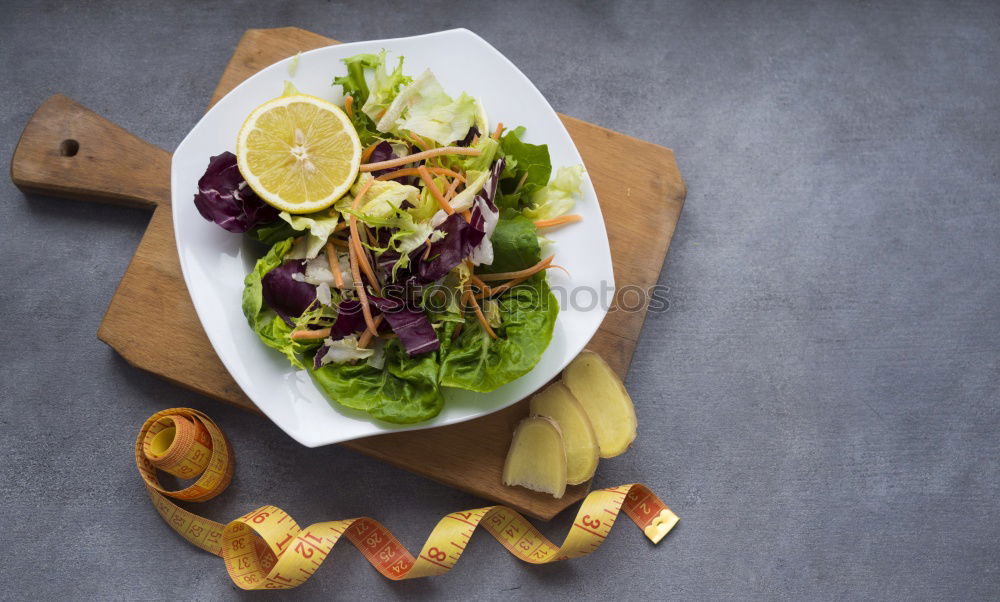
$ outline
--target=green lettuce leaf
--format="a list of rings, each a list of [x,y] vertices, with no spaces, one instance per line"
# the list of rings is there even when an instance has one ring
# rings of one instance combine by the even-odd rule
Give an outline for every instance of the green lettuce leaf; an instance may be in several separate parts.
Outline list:
[[[351,95],[358,106],[364,105],[367,101],[369,96],[369,89],[365,75],[365,69],[373,69],[384,62],[384,55],[369,54],[360,54],[341,60],[347,66],[347,74],[334,78],[332,85],[341,85],[344,96]]]
[[[282,220],[278,220],[274,222],[258,226],[247,232],[251,238],[261,243],[270,247],[287,238],[293,237],[297,236],[297,231],[288,223]]]
[[[537,235],[537,230],[532,220],[525,217],[515,210],[507,208],[502,210],[495,230],[491,239],[494,252],[494,259],[492,265],[483,265],[476,268],[478,273],[490,273],[507,272],[521,270],[536,264],[541,260],[541,252]]]
[[[403,75],[402,70],[404,57],[400,56],[396,67],[391,73],[386,70],[386,51],[382,50],[376,56],[376,63],[371,67],[373,71],[373,79],[367,98],[362,102],[361,109],[373,121],[377,119],[379,114],[386,110],[399,92],[402,87],[408,85],[413,81],[411,77]]]
[[[554,218],[569,212],[575,204],[576,198],[580,196],[583,179],[583,165],[578,165],[569,167],[560,167],[552,181],[542,188],[535,191],[531,198],[531,207],[523,209],[523,214],[533,220],[541,220]]]
[[[335,78],[332,85],[342,87],[344,96],[352,96],[356,107],[362,107],[368,102],[370,93],[365,71],[369,69],[375,69],[380,65],[384,65],[384,54],[369,54],[356,55],[342,60],[347,68],[347,74]],[[352,123],[357,131],[361,144],[366,146],[381,138],[372,118],[362,110],[355,110],[351,119]]]
[[[427,420],[439,414],[444,402],[438,382],[438,368],[437,354],[429,353],[410,358],[397,340],[390,340],[384,347],[385,368],[375,369],[366,363],[348,364],[329,364],[317,370],[310,370],[313,380],[327,398],[346,407],[367,412],[378,419],[393,423],[410,424]]]
[[[522,141],[524,127],[519,127],[502,136],[500,144],[501,150],[506,160],[506,165],[500,181],[500,189],[505,198],[505,206],[516,207],[510,204],[514,194],[530,195],[548,184],[552,171],[551,162],[547,145],[533,145]]]
[[[465,137],[471,127],[476,121],[479,111],[476,99],[464,93],[454,100],[446,94],[438,81],[430,71],[426,70],[409,85],[400,91],[376,125],[380,132],[392,132],[407,130],[431,139],[443,145],[447,145]]]
[[[301,358],[306,351],[315,346],[315,342],[304,344],[289,338],[293,328],[263,304],[261,280],[265,274],[282,263],[283,259],[292,247],[292,238],[276,243],[265,256],[258,260],[254,268],[246,277],[244,283],[245,287],[242,297],[242,310],[250,326],[266,345],[283,353],[293,366],[300,369],[306,368]]]
[[[455,387],[480,392],[491,391],[526,374],[534,367],[549,344],[559,310],[558,304],[548,285],[545,274],[538,274],[500,296],[498,303],[501,324],[497,331],[498,339],[491,339],[476,320],[468,320],[458,338],[441,351],[440,384],[446,387]],[[450,340],[455,328],[454,324],[446,322],[443,340]]]
[[[367,222],[370,218],[375,221],[392,215],[398,211],[403,201],[408,201],[412,205],[416,205],[419,201],[420,190],[415,187],[401,184],[393,180],[382,181],[374,180],[365,196],[366,202],[358,211],[357,216]],[[352,187],[351,194],[337,202],[336,206],[341,211],[346,211],[352,205],[354,197],[372,176],[368,174],[363,174]]]
[[[500,143],[493,139],[487,135],[480,135],[479,139],[470,147],[480,150],[481,154],[477,156],[465,156],[457,155],[453,163],[457,165],[461,170],[470,171],[483,171],[488,172],[500,148]]]
[[[302,215],[292,215],[285,211],[279,212],[279,217],[291,226],[295,231],[308,232],[306,244],[306,257],[310,259],[316,257],[321,250],[339,222],[340,214],[337,210],[330,208],[315,213]]]

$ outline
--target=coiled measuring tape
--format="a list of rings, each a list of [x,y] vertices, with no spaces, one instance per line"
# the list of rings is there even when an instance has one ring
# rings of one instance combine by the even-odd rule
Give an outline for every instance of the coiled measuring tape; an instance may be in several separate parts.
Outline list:
[[[228,573],[236,585],[244,589],[290,589],[303,583],[315,572],[341,537],[346,537],[383,576],[396,581],[447,573],[457,562],[476,528],[480,526],[516,557],[527,563],[542,564],[584,556],[600,547],[621,511],[631,518],[654,544],[659,542],[680,519],[643,484],[630,484],[591,492],[585,499],[562,546],[554,545],[516,511],[499,505],[448,514],[437,524],[417,556],[412,556],[382,524],[368,517],[322,522],[302,528],[286,513],[275,506],[264,506],[223,525],[183,509],[169,499],[192,502],[206,501],[220,494],[231,481],[234,465],[233,451],[222,431],[205,414],[192,409],[178,408],[157,412],[144,423],[136,442],[136,462],[157,512],[177,533],[193,544],[224,559]],[[161,487],[156,470],[196,481],[182,490],[170,491]]]

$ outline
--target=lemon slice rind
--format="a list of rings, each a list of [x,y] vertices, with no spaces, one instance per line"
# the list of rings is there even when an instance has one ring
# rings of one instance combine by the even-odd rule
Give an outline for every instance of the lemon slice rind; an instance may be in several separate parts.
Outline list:
[[[339,106],[317,97],[303,94],[295,94],[276,98],[257,107],[245,120],[238,135],[236,147],[237,163],[241,173],[249,186],[266,203],[292,214],[312,213],[329,207],[347,192],[356,179],[360,164],[361,150],[360,140],[350,120]],[[310,112],[309,107],[315,108],[310,121],[290,122],[289,109],[293,104],[297,113]],[[333,141],[329,136],[317,137],[316,129],[322,131],[331,129],[334,137],[346,134],[346,140]],[[259,127],[263,119],[268,122],[264,128]]]

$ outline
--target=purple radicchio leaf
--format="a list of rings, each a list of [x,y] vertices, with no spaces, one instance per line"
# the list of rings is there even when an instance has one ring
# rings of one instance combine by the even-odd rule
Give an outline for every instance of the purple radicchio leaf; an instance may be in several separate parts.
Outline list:
[[[440,345],[437,335],[423,311],[407,308],[405,303],[397,300],[373,296],[369,296],[370,301],[380,310],[392,329],[398,336],[407,354],[411,357],[437,350]]]
[[[366,327],[363,312],[359,301],[351,299],[344,299],[338,306],[338,314],[334,323],[331,327],[331,332],[328,338],[335,341],[355,333],[363,331]],[[329,348],[325,342],[314,356],[314,369],[322,368],[322,360]],[[378,315],[377,308],[372,314]]]
[[[375,163],[400,158],[393,149],[391,144],[386,141],[381,141],[373,150],[367,161],[369,163]],[[372,177],[376,178],[400,169],[407,167],[422,165],[425,162],[421,161],[413,165],[408,165],[383,169],[371,172]],[[406,185],[413,185],[418,178],[414,176],[402,176],[393,180],[399,183]]]
[[[330,338],[334,340],[338,340],[352,334],[364,330],[366,326],[360,302],[353,299],[345,299],[339,303],[337,317],[331,328]]]
[[[208,167],[198,183],[198,191],[194,197],[194,203],[200,214],[207,220],[214,222],[226,230],[235,233],[243,233],[258,225],[273,222],[278,219],[279,213],[277,209],[263,202],[246,183],[238,168],[236,157],[233,153],[227,151],[210,158]]]
[[[316,300],[316,286],[293,278],[293,274],[305,274],[305,260],[290,260],[274,268],[265,274],[261,280],[263,301],[287,323],[291,325],[291,318],[301,316]]]
[[[466,136],[461,140],[456,142],[455,146],[466,147],[470,146],[475,138],[481,134],[480,130],[475,126],[471,126]]]
[[[417,266],[417,275],[423,282],[430,282],[435,281],[443,277],[464,260],[481,241],[485,233],[480,222],[478,227],[473,223],[466,222],[461,214],[456,213],[449,216],[435,229],[445,233],[444,237],[432,244],[425,260],[422,254]]]

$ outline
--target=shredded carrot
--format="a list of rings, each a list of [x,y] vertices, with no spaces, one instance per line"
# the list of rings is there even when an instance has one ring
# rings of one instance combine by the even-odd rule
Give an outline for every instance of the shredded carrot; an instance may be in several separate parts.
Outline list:
[[[470,146],[475,146],[479,139],[479,135],[475,135],[471,142]]]
[[[350,264],[357,294],[361,305],[364,318],[369,330],[373,333],[377,332],[377,327],[372,317],[364,284],[361,278],[360,270],[358,266],[355,250],[352,246],[349,251]]]
[[[363,152],[361,156],[361,163],[365,163],[370,157],[380,142],[375,142],[366,148]]]
[[[308,329],[304,330],[296,330],[291,333],[290,338],[294,340],[301,340],[324,339],[329,336],[331,332],[331,328],[323,328],[325,329],[311,330]]]
[[[445,199],[450,202],[455,195],[456,195],[459,184],[465,181],[464,176],[460,176],[461,179],[457,178],[453,179],[451,184],[445,194]]]
[[[491,136],[494,140],[499,140],[501,134],[503,130],[503,123],[499,122],[496,128]]]
[[[404,168],[379,176],[375,179],[379,181],[391,180],[405,176],[419,175],[418,168]],[[426,167],[430,173],[452,177],[464,183],[466,180],[464,176],[450,169],[439,167]]]
[[[430,191],[441,208],[443,210],[449,215],[454,214],[455,211],[444,197],[432,179],[428,170],[427,167],[423,165],[417,168],[419,174],[425,185]]]
[[[391,339],[396,338],[399,336],[395,333],[389,332],[391,333],[387,333],[381,334],[380,333],[379,338],[386,339]]]
[[[380,292],[380,287],[373,271],[368,261],[367,256],[361,243],[360,237],[357,225],[357,216],[352,213],[349,218],[351,237],[351,242],[355,255],[360,267],[368,278],[376,293]],[[356,212],[361,200],[370,188],[375,179],[369,179],[355,197],[352,204],[352,209]]]
[[[339,261],[339,257],[332,243],[328,240],[325,246],[328,261],[330,269],[334,277],[336,287],[339,289],[344,289],[344,282],[340,268]]]
[[[354,116],[353,111],[353,98],[351,95],[347,95],[344,100],[344,105],[345,111],[349,118],[353,120]]]
[[[467,223],[471,223],[471,214],[470,210],[466,209],[461,212],[462,217],[463,216]]]
[[[534,221],[534,223],[537,228],[543,228],[559,226],[564,224],[578,222],[582,220],[582,216],[573,214],[574,215],[565,215],[551,219]]]
[[[339,222],[335,227],[333,232],[337,232],[349,227],[349,223],[347,222]]]
[[[432,249],[432,244],[429,238],[425,241],[426,248],[424,253],[422,257],[422,260],[426,261],[429,257]]]
[[[350,247],[350,245],[347,241],[337,238],[330,238],[328,242],[338,247],[345,248],[345,249]]]
[[[427,151],[431,146],[426,140],[414,132],[410,131],[409,135],[412,140],[416,142],[417,146],[418,146]]]
[[[488,287],[485,291],[477,295],[477,298],[492,297],[504,292],[509,289],[525,281],[530,276],[523,276],[525,277],[516,278],[499,286],[491,288]]]
[[[358,348],[362,349],[367,347],[369,345],[377,330],[383,320],[383,315],[375,316],[374,322],[375,330],[367,330],[360,336],[358,343]]]
[[[402,166],[411,163],[426,159],[443,155],[454,155],[479,156],[482,152],[478,149],[463,147],[441,147],[417,153],[403,157],[375,163],[365,163],[360,166],[360,171],[367,172]]]
[[[484,282],[504,280],[510,280],[523,277],[527,277],[549,267],[552,261],[554,256],[549,256],[535,265],[525,269],[513,272],[498,273],[490,274],[483,274],[479,276]]]
[[[482,290],[486,291],[491,288],[482,280],[474,274],[470,274],[470,278],[471,282]]]
[[[466,285],[465,295],[472,306],[475,313],[481,325],[491,338],[495,339],[498,338],[496,334],[490,326],[483,313],[470,288]]]

